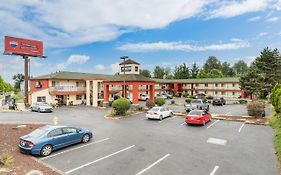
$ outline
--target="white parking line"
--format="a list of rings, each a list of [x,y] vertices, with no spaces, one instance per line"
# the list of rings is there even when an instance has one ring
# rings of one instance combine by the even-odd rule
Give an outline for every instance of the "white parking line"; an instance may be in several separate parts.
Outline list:
[[[41,158],[41,160],[43,160],[51,158],[56,156],[59,155],[69,152],[82,148],[88,146],[98,143],[100,143],[104,141],[108,140],[111,138],[106,138],[101,140],[99,140],[88,144],[82,145],[84,146],[75,147],[75,148],[64,151],[54,154],[51,155],[47,157]]]
[[[185,122],[184,122],[179,125],[183,125],[187,123]]]
[[[210,175],[214,175],[217,170],[218,170],[219,166],[215,166],[213,170],[210,174]]]
[[[224,115],[230,115],[231,112],[228,112]]]
[[[207,129],[211,127],[220,121],[221,120],[216,120],[216,121],[208,126]]]
[[[163,121],[167,121],[175,118],[175,116],[171,117],[162,119],[164,120],[159,121],[159,123],[162,123]]]
[[[170,156],[170,154],[166,154],[165,156],[157,160],[157,161],[150,165],[146,168],[136,174],[137,175],[141,175],[142,174],[157,164],[169,156]]]
[[[240,133],[245,124],[244,122],[239,129],[238,132]]]
[[[208,138],[207,141],[207,143],[210,143],[220,145],[224,145],[222,146],[226,145],[227,141],[227,140],[215,138]]]
[[[136,145],[132,145],[130,146],[125,148],[121,150],[115,152],[111,154],[105,156],[93,161],[80,166],[70,170],[66,172],[65,173],[65,174],[69,174],[80,169],[90,165],[96,163],[105,159],[113,156],[117,154],[130,149],[134,147]]]

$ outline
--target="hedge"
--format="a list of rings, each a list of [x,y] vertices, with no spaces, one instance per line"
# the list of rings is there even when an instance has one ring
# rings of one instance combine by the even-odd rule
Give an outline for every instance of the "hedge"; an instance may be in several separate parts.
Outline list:
[[[155,100],[155,104],[158,104],[156,105],[161,106],[165,104],[166,102],[164,98],[156,98]]]
[[[126,115],[126,112],[130,109],[130,105],[131,107],[130,101],[124,98],[120,98],[116,100],[112,103],[112,106],[114,110],[115,115],[122,115],[122,116]]]

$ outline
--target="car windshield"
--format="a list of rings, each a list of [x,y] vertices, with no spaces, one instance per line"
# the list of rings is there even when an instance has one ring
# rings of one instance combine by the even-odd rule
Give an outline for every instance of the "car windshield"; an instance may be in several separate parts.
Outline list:
[[[155,107],[149,110],[153,112],[159,111],[160,108],[159,107]]]
[[[201,115],[202,112],[198,110],[194,110],[190,111],[188,115]]]
[[[32,137],[37,138],[41,137],[45,132],[46,134],[46,131],[42,128],[40,128],[35,130],[29,134],[28,135]]]
[[[201,103],[201,100],[195,99],[196,100],[192,100],[191,103]]]
[[[40,103],[37,103],[41,106],[49,106],[49,104],[44,102]]]

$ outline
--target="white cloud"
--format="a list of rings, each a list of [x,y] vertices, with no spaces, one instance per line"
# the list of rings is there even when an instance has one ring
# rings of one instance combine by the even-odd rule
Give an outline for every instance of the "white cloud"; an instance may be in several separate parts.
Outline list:
[[[90,58],[89,56],[85,55],[71,55],[67,60],[66,62],[57,64],[56,68],[59,70],[62,70],[66,69],[69,65],[76,64],[83,64],[87,62]]]
[[[252,22],[260,20],[262,18],[259,16],[254,16],[256,17],[249,18],[248,21]]]
[[[95,70],[96,69],[99,71],[101,71],[105,69],[105,66],[101,64],[99,64],[95,66]]]
[[[281,0],[278,0],[275,5],[276,10],[280,11],[281,9]]]
[[[279,20],[279,18],[277,17],[272,17],[266,20],[269,22],[275,22]]]
[[[257,12],[265,10],[268,7],[269,3],[272,0],[243,0],[239,1],[224,1],[219,3],[221,4],[218,8],[211,11],[210,14],[209,18],[219,18],[217,17],[227,18],[236,16],[251,12]]]
[[[227,43],[223,43],[204,45],[192,45],[188,43],[182,42],[165,42],[159,41],[161,42],[147,43],[128,43],[117,47],[117,49],[122,50],[133,52],[142,52],[163,51],[180,51],[191,52],[206,51],[210,50],[214,51],[225,50],[233,50],[248,47],[251,45],[246,41],[239,39],[236,38]]]
[[[262,32],[257,35],[260,36],[260,37],[268,35],[268,33],[266,32]]]

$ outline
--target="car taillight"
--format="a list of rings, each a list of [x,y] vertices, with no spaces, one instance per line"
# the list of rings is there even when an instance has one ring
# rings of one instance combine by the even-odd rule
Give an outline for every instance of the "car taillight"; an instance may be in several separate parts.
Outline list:
[[[29,141],[27,141],[26,144],[30,147],[34,147],[35,145],[35,144]]]

